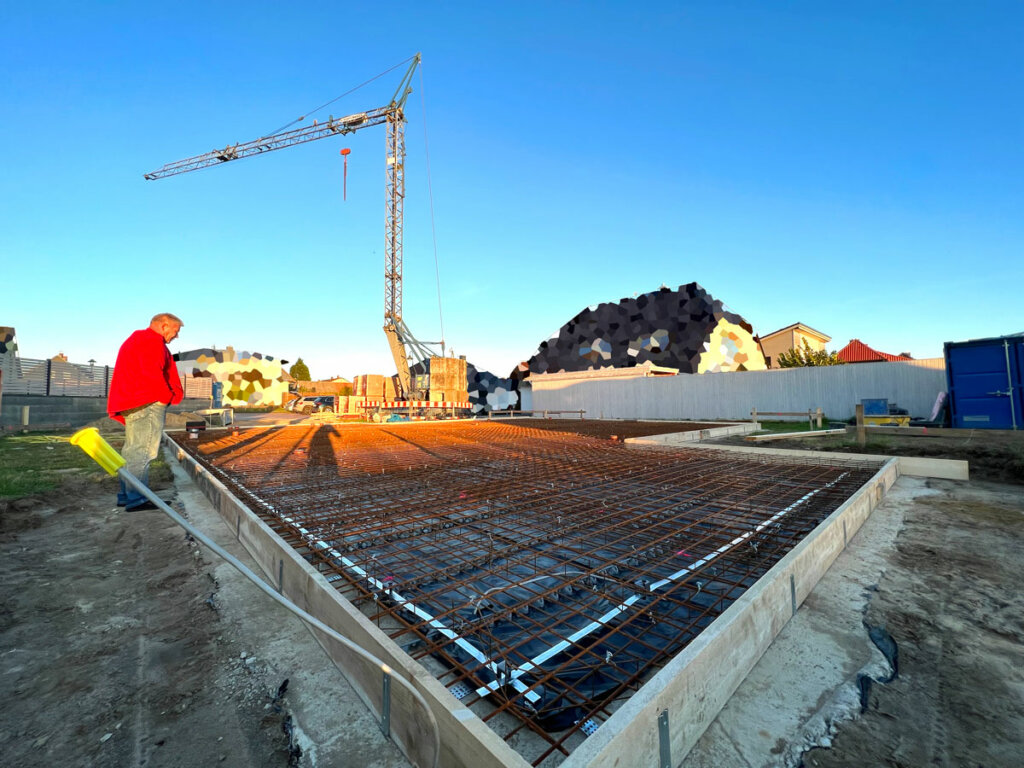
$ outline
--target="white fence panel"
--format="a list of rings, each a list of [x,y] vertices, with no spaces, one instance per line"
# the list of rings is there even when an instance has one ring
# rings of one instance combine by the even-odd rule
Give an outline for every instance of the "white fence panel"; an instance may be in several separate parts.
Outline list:
[[[38,395],[82,397],[105,397],[110,369],[105,366],[78,364],[58,360],[30,359],[7,354],[0,357],[4,375],[3,389],[5,393],[15,395]]]
[[[852,365],[609,380],[533,382],[531,394],[533,410],[585,410],[587,417],[629,419],[747,419],[754,408],[761,412],[803,412],[820,407],[829,418],[848,419],[854,415],[856,404],[865,398],[883,398],[917,416],[929,416],[938,393],[946,388],[945,371],[896,363],[873,363]]]
[[[91,366],[58,361],[50,361],[50,370],[49,395],[54,396],[101,397],[105,395],[106,383],[105,384],[106,370],[104,366]]]
[[[47,394],[47,361],[22,358],[17,358],[11,354],[5,354],[3,358],[4,384],[4,392],[9,394],[42,395]]]
[[[8,353],[0,356],[0,369],[3,373],[3,392],[12,395],[35,395],[65,397],[107,397],[112,371],[111,367],[86,364],[79,364],[55,360],[25,358]],[[180,377],[186,398],[211,400],[213,379],[208,377],[197,377],[187,374]]]

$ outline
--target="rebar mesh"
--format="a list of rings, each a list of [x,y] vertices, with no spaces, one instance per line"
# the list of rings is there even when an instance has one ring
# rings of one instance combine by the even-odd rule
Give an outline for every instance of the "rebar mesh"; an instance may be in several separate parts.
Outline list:
[[[523,423],[478,422],[381,426],[327,426],[206,433],[198,440],[179,439],[179,444],[217,475],[279,534],[418,660],[441,660],[441,681],[470,706],[487,698],[485,721],[513,712],[519,724],[502,730],[508,740],[525,727],[542,736],[547,747],[532,757],[536,766],[552,755],[567,754],[570,737],[592,732],[622,700],[705,628],[788,551],[875,473],[877,463],[840,459],[827,463],[688,449],[649,450]]]

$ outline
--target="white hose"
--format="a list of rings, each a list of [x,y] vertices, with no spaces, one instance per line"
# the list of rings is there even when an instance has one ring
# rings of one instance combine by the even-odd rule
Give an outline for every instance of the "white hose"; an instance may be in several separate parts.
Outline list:
[[[124,467],[117,470],[118,476],[126,483],[142,494],[194,538],[199,541],[231,565],[256,586],[274,600],[312,627],[326,634],[360,656],[378,666],[384,674],[407,689],[422,707],[433,731],[434,741],[433,768],[438,768],[440,748],[440,734],[435,716],[424,698],[407,680],[394,674],[387,664],[296,605],[267,584],[255,573],[239,560],[221,547],[201,531],[193,526]]]

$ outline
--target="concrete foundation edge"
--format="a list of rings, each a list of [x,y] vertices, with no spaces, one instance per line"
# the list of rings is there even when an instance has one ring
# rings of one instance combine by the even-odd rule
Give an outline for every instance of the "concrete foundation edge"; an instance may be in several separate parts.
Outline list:
[[[891,458],[857,493],[836,510],[623,705],[561,765],[566,768],[609,768],[630,765],[663,765],[658,719],[667,711],[670,764],[678,766],[778,634],[899,476],[899,463]]]
[[[703,450],[730,451],[752,454],[765,453],[772,456],[808,458],[812,457],[831,462],[847,459],[852,460],[887,461],[894,458],[899,464],[899,473],[906,476],[969,481],[969,465],[968,461],[917,457],[894,457],[872,454],[851,454],[838,452],[767,448],[696,443],[690,432],[657,435],[648,437],[629,438],[623,442],[628,445],[644,447],[685,447]],[[723,437],[736,432],[721,432],[712,429],[709,438]]]
[[[887,461],[871,480],[822,523],[629,700],[562,763],[563,768],[596,768],[629,765],[660,765],[659,716],[667,709],[672,766],[679,764],[828,568],[901,473],[903,459],[876,457]],[[476,768],[492,766],[528,767],[528,763],[449,693],[447,689],[334,590],[324,578],[211,474],[172,443],[174,454],[275,586],[286,596],[382,660],[413,683],[429,703],[441,730],[441,766]],[[414,700],[392,686],[392,738],[415,765],[430,764],[421,750],[430,742]],[[314,630],[318,640],[372,712],[381,712],[381,671]],[[837,458],[825,452],[763,450],[767,453]],[[668,441],[637,438],[626,443],[666,446]],[[728,446],[699,446],[753,452],[758,449]]]
[[[717,427],[654,435],[640,438],[628,438],[623,442],[644,445],[656,445],[667,446],[698,442],[704,440],[752,433],[760,429],[760,423],[747,421],[730,423]],[[640,420],[641,424],[650,420]],[[679,423],[687,423],[683,421]]]
[[[457,699],[437,680],[346,600],[308,563],[240,500],[220,481],[172,442],[168,441],[173,454],[187,473],[217,510],[223,521],[258,564],[270,583],[296,604],[389,665],[395,673],[412,682],[428,703],[440,728],[441,746],[439,766],[457,768],[487,768],[491,766],[529,768],[529,764]],[[391,738],[414,765],[430,766],[432,737],[428,732],[427,720],[416,701],[400,686],[392,685],[390,708]],[[381,670],[329,637],[311,628],[312,633],[370,710],[380,718],[383,682]]]

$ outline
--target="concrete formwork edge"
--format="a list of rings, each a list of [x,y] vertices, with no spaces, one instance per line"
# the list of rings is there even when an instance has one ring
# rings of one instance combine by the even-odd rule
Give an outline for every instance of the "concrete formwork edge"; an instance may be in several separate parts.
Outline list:
[[[671,765],[678,765],[898,476],[902,474],[966,479],[967,463],[938,460],[856,456],[887,461],[874,477],[801,542],[685,649],[674,658],[564,761],[564,768],[662,764],[658,717],[667,711]],[[174,444],[175,455],[274,585],[295,603],[332,626],[413,682],[429,703],[441,730],[441,766],[528,766],[527,762],[449,693],[447,689],[334,590],[328,582],[221,483]],[[381,712],[381,671],[317,631],[312,632],[372,712]],[[424,751],[430,741],[414,700],[392,685],[392,737],[413,763],[428,764]],[[834,460],[837,455],[824,452],[761,450],[774,455],[818,456]],[[625,442],[636,445],[672,445],[662,435],[661,439],[635,438]],[[691,447],[760,452],[743,446],[698,446]]]
[[[849,498],[636,693],[562,764],[563,768],[609,768],[630,765],[665,766],[659,720],[667,713],[667,743],[671,765],[677,767],[775,638],[898,477],[898,461],[890,458],[862,488]]]
[[[636,444],[669,446],[737,435],[747,434],[760,429],[760,424],[756,422],[738,422],[726,424],[722,426],[689,431],[652,435],[640,438],[628,438],[623,442]],[[659,423],[651,420],[638,420],[642,423]]]
[[[831,462],[846,460],[864,460],[882,462],[895,458],[899,467],[899,474],[916,477],[969,481],[969,462],[962,460],[955,460],[905,456],[895,457],[873,454],[853,454],[837,452],[793,449],[760,448],[744,446],[690,443],[695,438],[687,437],[688,433],[672,433],[648,437],[630,438],[624,441],[626,445],[644,447],[684,447],[702,450],[729,451],[751,454],[764,453],[768,455],[780,457],[815,458]],[[715,434],[712,438],[722,436]]]
[[[529,768],[529,764],[429,673],[333,588],[328,581],[215,477],[177,446],[169,442],[174,456],[216,509],[224,522],[259,565],[270,583],[299,607],[316,617],[391,667],[393,671],[412,683],[428,703],[440,728],[441,750],[439,765],[445,768],[488,768],[492,767]],[[390,736],[413,765],[430,766],[433,740],[420,705],[401,686],[391,685],[390,690]],[[337,641],[311,628],[312,633],[367,706],[379,719],[382,708],[383,675],[381,670]]]

